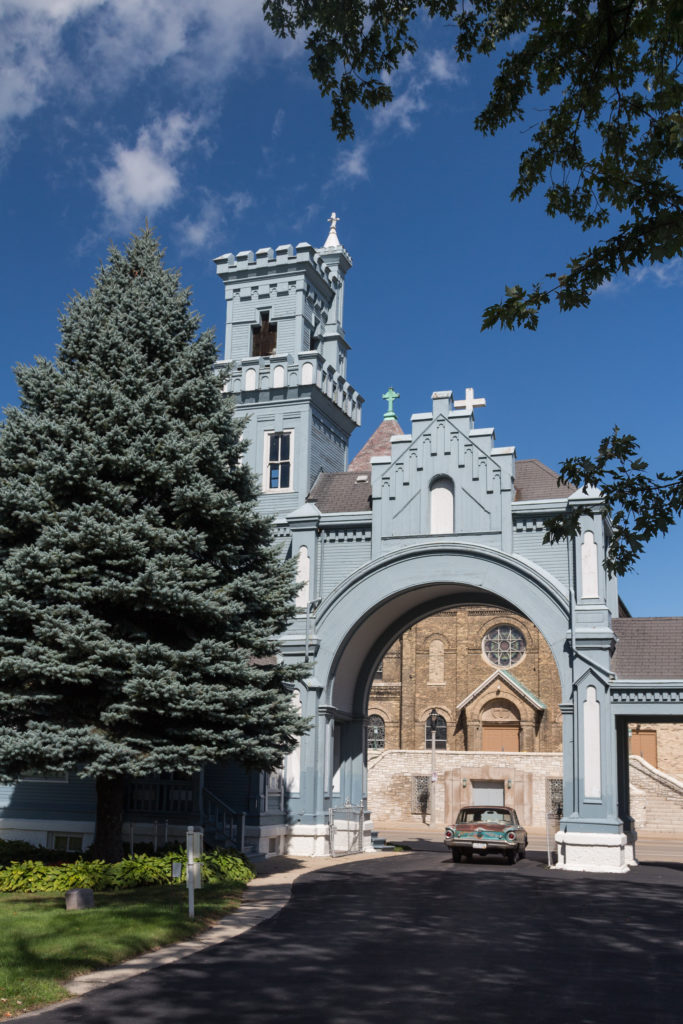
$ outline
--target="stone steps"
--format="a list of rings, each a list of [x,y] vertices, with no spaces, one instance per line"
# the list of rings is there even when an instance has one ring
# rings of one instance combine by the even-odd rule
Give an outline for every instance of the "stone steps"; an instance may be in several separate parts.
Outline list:
[[[683,833],[683,781],[667,774],[654,767],[638,755],[631,755],[629,759],[631,798],[631,813],[635,821],[636,830],[643,830],[648,832]]]

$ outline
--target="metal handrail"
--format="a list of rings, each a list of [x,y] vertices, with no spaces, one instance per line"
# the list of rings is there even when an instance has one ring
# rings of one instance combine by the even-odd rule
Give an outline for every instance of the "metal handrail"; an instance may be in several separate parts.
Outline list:
[[[201,791],[200,816],[202,827],[207,819],[215,822],[217,827],[221,822],[224,832],[240,852],[244,852],[245,828],[246,812],[238,812],[219,797],[204,786]]]

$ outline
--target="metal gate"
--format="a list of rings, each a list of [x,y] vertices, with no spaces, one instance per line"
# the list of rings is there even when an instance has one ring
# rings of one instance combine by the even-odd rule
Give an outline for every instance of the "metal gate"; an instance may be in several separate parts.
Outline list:
[[[334,807],[329,809],[329,832],[330,856],[335,857],[362,852],[362,842],[365,811],[363,805],[356,805],[346,804],[342,806]]]
[[[557,845],[554,838],[555,833],[559,830],[560,822],[563,812],[563,780],[559,778],[546,778],[546,836],[548,865],[552,867],[556,859]]]

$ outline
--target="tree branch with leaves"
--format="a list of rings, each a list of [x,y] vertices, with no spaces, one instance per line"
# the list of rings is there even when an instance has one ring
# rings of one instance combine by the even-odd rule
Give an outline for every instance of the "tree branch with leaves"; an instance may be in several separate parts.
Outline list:
[[[547,270],[537,283],[507,285],[502,299],[489,305],[482,313],[482,328],[536,329],[543,306],[553,303],[563,311],[588,306],[597,289],[615,277],[683,256],[683,86],[680,75],[683,58],[683,0],[459,0],[264,0],[265,18],[278,37],[305,35],[311,75],[332,104],[332,129],[340,140],[354,136],[354,107],[373,108],[393,102],[392,76],[405,58],[417,52],[416,23],[421,15],[456,28],[454,51],[461,62],[490,56],[498,61],[487,104],[474,121],[476,131],[492,136],[510,125],[527,121],[529,100],[541,97],[547,102],[543,115],[531,127],[530,144],[521,151],[511,199],[520,201],[543,188],[547,215],[565,217],[585,230],[605,235],[569,259],[564,268]],[[667,531],[680,513],[680,474],[646,477],[633,437],[615,432],[602,440],[596,458],[569,459],[561,466],[562,478],[578,485],[599,487],[612,517],[614,537],[607,567],[620,572],[631,567],[648,538]],[[567,536],[557,522],[551,537]]]

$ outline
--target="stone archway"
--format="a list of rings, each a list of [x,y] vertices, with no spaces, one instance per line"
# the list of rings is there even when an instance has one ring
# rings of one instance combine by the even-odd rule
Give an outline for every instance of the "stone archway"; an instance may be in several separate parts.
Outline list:
[[[366,798],[365,755],[364,748],[370,686],[377,666],[385,651],[402,632],[416,621],[463,600],[485,603],[504,603],[516,609],[536,626],[548,645],[558,673],[563,694],[571,693],[571,668],[565,646],[568,617],[568,599],[558,583],[531,564],[500,551],[470,545],[441,542],[404,548],[374,561],[347,579],[320,607],[316,615],[315,636],[311,643],[317,669],[313,684],[319,691],[318,713],[325,719],[320,724],[324,741],[318,744],[318,772],[324,783],[319,789],[321,818],[327,806],[348,801],[356,806]]]

